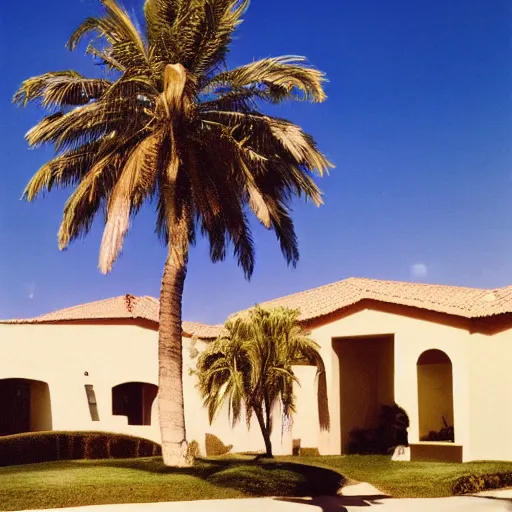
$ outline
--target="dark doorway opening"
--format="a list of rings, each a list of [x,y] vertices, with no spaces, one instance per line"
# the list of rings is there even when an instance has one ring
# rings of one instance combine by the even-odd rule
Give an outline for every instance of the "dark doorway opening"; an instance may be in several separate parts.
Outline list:
[[[18,378],[0,379],[0,435],[2,436],[28,432],[43,431],[52,430],[51,404],[49,388],[47,382]]]
[[[389,335],[368,337],[338,338],[333,340],[333,347],[338,357],[339,365],[340,399],[340,428],[342,453],[348,453],[351,439],[351,432],[357,429],[374,429],[378,426],[382,405],[394,405],[394,335]]]

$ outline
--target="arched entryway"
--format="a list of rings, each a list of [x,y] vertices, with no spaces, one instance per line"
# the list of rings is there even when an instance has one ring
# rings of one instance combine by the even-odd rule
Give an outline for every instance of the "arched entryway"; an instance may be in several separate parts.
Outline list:
[[[0,379],[0,436],[10,435],[19,433],[51,430],[52,426],[51,403],[48,383],[35,380],[16,378],[9,378],[7,379]]]
[[[153,384],[141,382],[128,382],[116,386],[112,388],[112,415],[122,415],[127,416],[129,425],[151,425],[151,412],[153,403],[157,395],[158,387]]]
[[[419,435],[421,441],[439,441],[454,442],[454,436],[453,380],[452,363],[447,354],[440,350],[432,349],[422,353],[417,362],[418,397],[419,417]]]

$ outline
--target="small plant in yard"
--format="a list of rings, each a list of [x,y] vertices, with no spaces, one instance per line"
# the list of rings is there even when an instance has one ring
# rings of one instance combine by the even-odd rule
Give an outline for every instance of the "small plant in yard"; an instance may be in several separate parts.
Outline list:
[[[233,425],[240,421],[244,409],[248,427],[254,414],[261,430],[265,446],[265,457],[272,457],[272,447],[270,438],[273,424],[273,411],[276,405],[280,404],[284,419],[289,418],[295,410],[295,397],[293,393],[293,385],[298,381],[291,366],[301,364],[316,365],[319,376],[319,390],[325,388],[320,383],[326,376],[318,345],[308,337],[309,333],[303,330],[298,321],[299,312],[283,308],[266,310],[258,306],[244,314],[227,321],[225,328],[228,333],[209,345],[199,358],[197,366],[198,385],[208,411],[211,423],[223,404],[228,404]],[[325,415],[326,407],[322,407],[320,414],[321,428],[328,429],[328,419]]]
[[[428,435],[421,437],[420,441],[433,441],[450,442],[454,442],[454,427],[448,424],[446,420],[443,415],[442,420],[445,427],[437,431],[430,431]]]
[[[217,436],[207,433],[205,435],[205,447],[207,456],[219,456],[224,455],[230,452],[233,447],[232,445],[225,445]]]
[[[379,420],[379,425],[375,428],[355,428],[350,433],[350,440],[347,451],[351,454],[381,454],[383,455],[391,453],[395,447],[401,445],[408,446],[408,439],[407,430],[409,426],[409,418],[405,410],[396,404],[391,405],[382,405]]]
[[[456,495],[471,494],[481,492],[486,490],[502,488],[508,487],[512,487],[512,470],[510,471],[491,474],[475,475],[473,474],[464,476],[458,479],[453,486],[453,494]]]

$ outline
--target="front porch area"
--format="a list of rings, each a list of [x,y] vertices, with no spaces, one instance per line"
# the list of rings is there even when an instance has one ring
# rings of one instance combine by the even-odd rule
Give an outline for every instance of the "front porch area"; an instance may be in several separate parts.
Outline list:
[[[395,335],[391,334],[381,335],[332,338],[333,358],[333,382],[338,382],[337,393],[333,395],[338,403],[340,417],[336,419],[334,436],[340,436],[339,450],[333,453],[348,454],[379,454],[393,456],[393,446],[410,444],[410,461],[463,462],[463,443],[455,443],[455,423],[452,361],[443,350],[431,349],[420,351],[404,362],[404,358],[396,353]],[[395,377],[395,362],[400,360],[399,377]]]

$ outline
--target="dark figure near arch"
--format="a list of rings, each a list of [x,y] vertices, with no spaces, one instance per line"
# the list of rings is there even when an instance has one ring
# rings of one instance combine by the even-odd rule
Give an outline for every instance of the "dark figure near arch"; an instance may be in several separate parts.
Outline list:
[[[395,414],[395,423],[394,427],[395,431],[396,446],[402,446],[409,447],[408,436],[408,429],[410,424],[408,416],[405,410],[396,404],[395,403],[393,407]]]
[[[380,420],[380,426],[378,430],[381,430],[382,436],[381,453],[389,452],[398,446],[409,446],[408,439],[409,418],[405,410],[394,402],[392,405],[383,405],[381,409]]]

